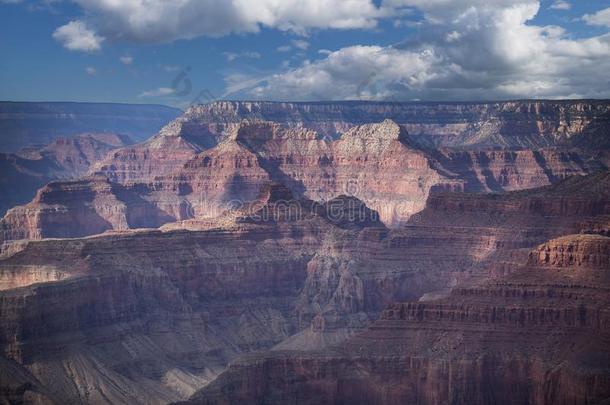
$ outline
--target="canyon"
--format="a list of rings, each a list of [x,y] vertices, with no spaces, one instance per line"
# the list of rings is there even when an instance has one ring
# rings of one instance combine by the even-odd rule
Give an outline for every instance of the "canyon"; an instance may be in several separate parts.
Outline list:
[[[188,404],[209,404],[249,402],[298,403],[402,404],[407,403],[436,404],[440,403],[497,404],[601,403],[610,396],[609,360],[610,312],[608,290],[610,278],[610,236],[579,234],[553,239],[533,249],[527,260],[513,269],[509,275],[479,284],[455,289],[447,298],[432,301],[396,303],[388,307],[367,330],[330,349],[322,351],[290,352],[279,350],[263,355],[250,355],[232,364],[229,369],[191,399]]]
[[[68,137],[60,137],[45,146],[34,145],[23,148],[15,153],[0,153],[0,169],[2,173],[2,180],[0,184],[0,213],[4,214],[9,208],[26,203],[34,197],[38,189],[53,180],[66,179],[76,179],[86,175],[91,165],[98,160],[102,159],[110,150],[132,143],[131,139],[127,136],[108,133],[85,133]]]
[[[122,135],[96,133],[60,138],[45,147],[29,147],[11,155],[11,173],[7,188],[36,171],[28,169],[30,162],[53,162],[29,202],[13,203],[0,223],[0,401],[11,403],[281,403],[534,403],[598,403],[610,397],[608,361],[610,285],[610,104],[606,101],[569,100],[484,103],[402,103],[350,102],[290,103],[221,101],[191,107],[148,139],[134,145]]]

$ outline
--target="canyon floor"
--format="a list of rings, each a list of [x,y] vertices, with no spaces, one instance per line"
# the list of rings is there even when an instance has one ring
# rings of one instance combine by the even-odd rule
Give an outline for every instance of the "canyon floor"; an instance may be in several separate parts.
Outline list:
[[[127,137],[125,132],[86,131],[0,155],[0,209],[6,212],[0,223],[0,403],[55,404],[322,404],[602,404],[610,401],[610,101],[563,101],[484,103],[330,103],[217,102],[191,107],[146,140]]]

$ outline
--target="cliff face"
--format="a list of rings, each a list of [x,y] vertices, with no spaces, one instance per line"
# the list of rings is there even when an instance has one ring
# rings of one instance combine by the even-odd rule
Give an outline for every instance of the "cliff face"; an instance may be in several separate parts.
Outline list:
[[[584,192],[572,194],[572,201],[597,201],[591,205],[575,205],[566,200],[560,214],[566,218],[560,227],[552,227],[555,217],[533,209],[531,226],[516,227],[499,221],[492,227],[483,213],[467,226],[453,225],[450,214],[439,217],[424,215],[401,230],[389,230],[379,222],[379,215],[354,197],[342,196],[322,204],[306,199],[295,199],[289,188],[279,184],[266,186],[253,202],[199,223],[168,223],[163,230],[122,231],[89,238],[31,241],[16,247],[0,260],[0,315],[3,325],[0,341],[4,356],[19,364],[51,397],[80,402],[163,402],[184,399],[218,375],[237,355],[271,348],[297,350],[322,348],[345,340],[364,327],[391,303],[412,300],[468,282],[515,272],[516,265],[549,252],[548,264],[573,263],[603,267],[606,260],[585,242],[577,244],[589,252],[569,257],[573,247],[540,247],[529,258],[527,250],[551,233],[577,232],[584,223],[603,226],[609,214],[605,174],[576,179],[534,191],[507,193],[506,200],[525,200],[539,194],[553,195],[571,188]],[[292,380],[292,369],[278,369],[265,362],[251,386],[267,383],[267,366],[281,379]],[[322,399],[319,388],[304,384],[301,398]],[[412,363],[398,356],[386,359],[396,371]],[[337,372],[323,360],[313,375],[333,375]],[[112,187],[104,180],[97,198],[113,198]],[[438,364],[438,385],[450,368]],[[352,363],[339,359],[341,369],[360,370]],[[308,361],[295,357],[299,369],[310,367]],[[602,200],[602,210],[585,211],[583,207],[594,207]],[[420,392],[434,392],[436,386],[422,387]],[[40,200],[53,204],[52,193]],[[448,193],[454,196],[459,201],[463,193]],[[472,195],[485,202],[486,195]],[[293,367],[289,357],[285,367]]]
[[[308,277],[308,264],[323,244],[331,251],[340,251],[344,244],[357,243],[366,231],[382,232],[386,229],[378,221],[376,214],[351,197],[343,197],[330,202],[333,208],[304,200],[298,205],[304,210],[295,212],[283,203],[293,201],[289,190],[274,185],[256,204],[235,212],[204,231],[190,232],[182,230],[127,232],[82,239],[50,239],[28,243],[0,262],[0,315],[3,325],[0,335],[0,345],[4,356],[19,363],[34,380],[61,401],[107,403],[161,403],[186,397],[212,378],[239,353],[270,348],[303,327],[294,306]]]
[[[118,135],[97,133],[95,134],[82,134],[72,137],[61,137],[44,146],[32,146],[25,148],[14,154],[0,153],[0,170],[2,177],[0,184],[0,211],[3,215],[10,208],[30,201],[40,187],[50,181],[60,179],[74,179],[86,175],[91,165],[104,157],[110,150],[132,143],[128,137]]]
[[[352,128],[338,141],[325,141],[314,131],[301,128],[288,128],[272,122],[244,122],[238,125],[232,125],[222,137],[213,141],[218,143],[208,149],[188,140],[193,138],[169,133],[166,129],[146,143],[117,150],[95,165],[91,172],[136,190],[147,190],[142,197],[154,202],[159,208],[175,220],[218,216],[232,203],[244,203],[254,200],[265,182],[274,181],[286,185],[294,194],[323,202],[342,194],[353,195],[381,213],[381,219],[390,226],[397,226],[423,207],[428,194],[434,189],[460,190],[464,183],[455,175],[440,168],[434,157],[412,145],[404,128],[388,120],[378,124],[369,124]]]
[[[480,192],[490,192],[509,191],[533,188],[551,184],[575,175],[583,175],[605,169],[608,165],[607,159],[603,156],[596,156],[595,152],[576,149],[567,150],[555,149],[489,150],[457,151],[444,149],[440,151],[439,161],[448,170],[456,174],[465,181],[465,191]]]
[[[488,147],[493,146],[527,148],[539,148],[558,145],[608,147],[606,131],[610,117],[610,110],[606,101],[516,101],[492,103],[407,103],[365,102],[294,103],[223,101],[191,107],[171,130],[196,140],[200,135],[197,123],[203,124],[210,130],[210,124],[217,124],[216,128],[211,127],[213,132],[244,120],[268,120],[294,127],[303,126],[332,137],[344,132],[350,127],[390,119],[404,126],[415,139],[427,145],[461,147]]]
[[[418,403],[427,404],[460,403],[543,404],[596,403],[610,396],[610,380],[607,366],[610,353],[607,343],[610,336],[610,301],[607,293],[610,265],[610,238],[596,235],[572,235],[548,242],[532,251],[529,260],[506,277],[469,288],[456,289],[448,298],[435,301],[402,303],[390,306],[368,330],[331,349],[319,352],[280,352],[251,356],[231,365],[229,369],[188,402],[195,404],[236,403],[242,401],[273,403],[322,403],[387,404]]]
[[[90,166],[88,177],[52,182],[41,188],[29,204],[12,208],[0,222],[0,400],[66,403],[165,403],[193,397],[194,402],[336,403],[594,403],[608,394],[608,237],[610,233],[610,178],[606,140],[607,102],[566,101],[479,104],[305,103],[218,103],[194,107],[144,143],[105,151],[87,137],[82,144],[63,139],[44,149],[27,149],[11,157],[16,162],[39,162],[52,155],[60,173],[80,173]],[[121,140],[106,136],[103,142],[114,148]],[[269,350],[268,355],[239,358],[244,354]]]
[[[52,182],[40,189],[31,203],[11,209],[0,222],[0,231],[4,240],[9,240],[76,237],[98,234],[110,229],[123,230],[131,228],[156,227],[168,221],[169,217],[152,204],[142,198],[132,190],[110,182],[106,178],[95,178],[72,181]]]

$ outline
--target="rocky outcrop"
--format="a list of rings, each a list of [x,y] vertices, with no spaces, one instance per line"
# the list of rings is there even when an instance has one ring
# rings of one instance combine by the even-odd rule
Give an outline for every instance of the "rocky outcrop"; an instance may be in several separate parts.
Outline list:
[[[50,181],[60,179],[76,179],[85,175],[93,163],[101,159],[112,149],[132,143],[128,137],[114,134],[83,134],[72,137],[61,137],[44,146],[32,146],[25,148],[14,154],[8,154],[0,153],[0,170],[2,177],[0,184],[0,212],[3,216],[9,208],[26,203],[32,199],[38,189]]]
[[[470,199],[515,201],[565,193],[561,214],[567,218],[557,227],[551,226],[557,218],[532,208],[530,215],[531,227],[503,222],[497,205],[478,203],[483,209],[467,225],[459,223],[460,203],[448,203],[446,211],[414,218],[402,229],[389,230],[379,220],[379,215],[353,196],[340,196],[324,203],[296,197],[289,187],[280,183],[266,184],[252,202],[226,210],[217,217],[166,224],[162,230],[112,231],[90,238],[30,240],[13,246],[0,261],[0,318],[4,322],[0,342],[4,356],[21,365],[52,397],[75,402],[101,402],[160,403],[184,399],[216,377],[227,364],[247,352],[274,349],[288,367],[301,357],[285,356],[284,350],[316,350],[345,341],[378,317],[383,309],[395,302],[415,301],[414,306],[436,302],[429,299],[492,277],[506,277],[529,259],[529,250],[550,234],[578,228],[584,223],[603,227],[609,211],[584,209],[607,200],[606,176],[598,174],[527,192],[513,192],[497,196],[471,195]],[[115,185],[104,181],[93,202],[113,198]],[[305,384],[301,398],[321,399]],[[462,198],[464,193],[446,193],[443,202]],[[596,265],[604,261],[588,254],[577,255]],[[402,367],[403,359],[390,356],[387,361]],[[361,365],[347,362],[344,369],[359,370]],[[263,369],[256,376],[267,378],[265,359]],[[499,220],[490,223],[491,212]],[[269,366],[280,374],[286,370]],[[447,377],[439,373],[439,384]]]
[[[196,157],[205,160],[207,153],[218,154],[220,145],[239,145],[257,157],[257,164],[267,174],[257,173],[252,181],[247,179],[249,169],[236,166],[229,182],[249,184],[241,200],[248,201],[256,193],[254,189],[263,177],[286,184],[296,193],[321,202],[342,194],[352,194],[379,212],[386,224],[396,227],[422,208],[431,190],[504,191],[532,188],[550,184],[573,175],[583,175],[607,168],[607,157],[599,153],[598,146],[606,142],[604,129],[608,119],[608,106],[605,102],[540,101],[482,104],[320,103],[218,102],[192,107],[182,116],[166,126],[151,140],[140,145],[119,150],[93,167],[92,173],[100,174],[124,185],[136,183],[155,184],[155,189],[165,193],[156,199],[170,202],[165,210],[183,221],[185,207],[195,215],[215,216],[226,202],[217,190],[224,184],[225,169],[206,177],[206,185],[199,183],[200,193],[188,181],[197,165]],[[179,198],[170,194],[181,189]]]
[[[610,262],[610,238],[596,235],[574,235],[550,241],[534,250],[528,262],[504,278],[469,288],[458,289],[447,298],[435,301],[402,303],[390,306],[368,330],[331,349],[319,352],[274,352],[263,355],[253,355],[232,364],[229,369],[187,402],[195,404],[236,403],[243,401],[273,403],[316,403],[389,404],[398,403],[539,404],[597,403],[610,397],[610,381],[607,364],[610,354],[607,343],[610,336],[610,299],[608,295]]]
[[[356,125],[378,122],[389,119],[404,125],[414,139],[425,145],[479,148],[483,147],[538,148],[553,146],[581,146],[597,148],[609,147],[607,133],[610,111],[607,101],[580,100],[542,101],[513,101],[489,103],[405,103],[383,102],[321,102],[307,103],[223,101],[190,107],[172,128],[172,133],[195,139],[200,136],[200,128],[204,127],[214,133],[220,133],[232,124],[240,123],[243,119],[272,121],[292,127],[303,127],[312,129],[326,136],[335,137]]]
[[[180,115],[181,111],[174,108],[157,105],[140,105],[97,103],[45,102],[0,102],[0,151],[5,152],[16,152],[25,147],[47,144],[60,137],[70,137],[84,133],[112,133],[126,135],[138,142],[146,140],[155,133],[163,126]]]
[[[208,149],[180,135],[173,134],[166,128],[148,142],[111,153],[92,168],[92,172],[130,188],[146,190],[148,200],[155,201],[157,206],[176,220],[218,216],[232,203],[242,204],[252,201],[266,182],[273,181],[285,184],[297,195],[323,202],[342,194],[353,195],[380,213],[383,222],[395,227],[423,207],[426,198],[432,189],[462,189],[462,183],[455,175],[438,170],[433,158],[410,144],[405,129],[390,121],[385,121],[379,124],[369,124],[351,129],[339,141],[331,142],[323,140],[313,131],[300,128],[287,128],[272,122],[246,122],[231,126],[228,133],[210,143],[219,142]]]
[[[154,205],[141,197],[135,191],[99,177],[74,181],[52,182],[39,190],[31,203],[11,209],[0,222],[0,233],[3,241],[27,239],[58,238],[86,236],[101,233],[108,230],[123,230],[131,228],[157,227],[172,219]]]
[[[439,160],[446,169],[457,174],[465,183],[465,190],[473,192],[490,192],[509,191],[534,188],[552,184],[572,176],[583,175],[606,169],[609,164],[603,156],[596,156],[596,152],[574,149],[543,149],[458,151],[445,149],[440,152]]]
[[[323,240],[329,250],[338,251],[344,244],[357,243],[360,233],[385,231],[376,214],[352,197],[341,197],[325,206],[306,200],[295,200],[287,188],[274,185],[266,188],[255,205],[243,208],[204,231],[189,232],[182,230],[121,232],[83,239],[50,239],[29,242],[0,261],[0,317],[4,326],[0,332],[0,345],[4,356],[19,364],[48,390],[49,395],[62,401],[106,403],[161,403],[185,398],[212,378],[240,353],[270,348],[301,329],[294,305],[308,276],[308,263],[318,252]],[[298,203],[303,210],[296,215],[289,207]]]

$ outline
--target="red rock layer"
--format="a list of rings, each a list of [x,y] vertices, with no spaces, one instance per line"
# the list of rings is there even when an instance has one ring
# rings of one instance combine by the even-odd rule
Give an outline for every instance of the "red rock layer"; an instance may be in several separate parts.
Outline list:
[[[549,404],[596,403],[610,397],[610,373],[607,366],[610,355],[610,238],[596,235],[572,235],[548,242],[533,251],[527,264],[500,280],[454,291],[448,298],[436,301],[401,303],[390,306],[369,329],[334,348],[319,352],[280,352],[252,356],[231,365],[229,369],[190,400],[191,404],[234,403],[244,401],[272,403],[429,404],[457,403],[480,404]]]
[[[111,134],[83,134],[73,137],[62,137],[43,147],[33,146],[23,149],[15,154],[6,154],[0,153],[0,172],[2,176],[0,183],[0,214],[3,215],[10,208],[30,201],[40,187],[52,180],[78,178],[85,175],[92,164],[106,156],[111,150],[130,143],[127,137]]]
[[[586,201],[604,201],[606,177],[599,175],[577,179],[536,191],[510,193],[494,199],[527,200],[539,194],[555,195],[553,190],[584,190],[582,194],[573,191],[561,214],[566,218],[559,228],[551,227],[556,217],[534,209],[530,214],[533,226],[513,226],[500,220],[490,225],[489,214],[474,215],[468,225],[451,223],[462,213],[451,204],[456,214],[428,215],[400,230],[388,230],[377,219],[377,214],[352,196],[342,196],[322,204],[306,199],[295,200],[289,188],[282,185],[267,186],[254,202],[193,226],[194,232],[185,231],[188,225],[168,224],[163,231],[123,231],[90,238],[33,240],[16,247],[0,260],[0,315],[3,325],[0,342],[4,355],[18,362],[54,395],[67,400],[107,402],[159,402],[183,399],[209,381],[241,353],[276,347],[287,349],[318,348],[345,340],[372,320],[385,307],[396,301],[415,300],[427,293],[447,290],[463,279],[510,273],[527,258],[527,250],[548,234],[580,227],[584,223],[602,227],[608,212],[601,210],[586,211],[583,207],[596,207]],[[499,219],[497,205],[485,205]],[[444,199],[449,202],[451,194],[459,201],[463,193],[450,193]],[[489,196],[472,195],[485,203]],[[493,259],[494,266],[484,268]]]
[[[143,227],[157,227],[168,220],[166,215],[152,204],[138,196],[134,191],[112,183],[104,178],[95,177],[86,180],[53,182],[40,189],[31,203],[11,209],[0,222],[1,240],[6,241],[24,239],[37,239],[53,237],[74,237],[91,235],[114,229],[120,230]]]
[[[459,175],[465,182],[466,191],[484,192],[495,191],[509,191],[534,188],[548,185],[575,175],[583,175],[607,168],[607,163],[603,157],[590,158],[595,153],[582,150],[542,149],[526,149],[524,150],[482,150],[466,151],[444,150],[440,159],[445,168]]]
[[[563,145],[608,148],[608,140],[606,135],[610,112],[607,101],[513,101],[493,103],[419,103],[331,102],[303,103],[233,101],[222,101],[190,107],[178,121],[172,133],[194,138],[200,134],[201,127],[220,135],[229,126],[245,120],[265,120],[272,121],[291,127],[303,127],[312,129],[326,136],[335,137],[354,126],[390,119],[405,126],[411,135],[421,144],[450,147],[473,147],[532,148],[551,147]]]

